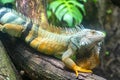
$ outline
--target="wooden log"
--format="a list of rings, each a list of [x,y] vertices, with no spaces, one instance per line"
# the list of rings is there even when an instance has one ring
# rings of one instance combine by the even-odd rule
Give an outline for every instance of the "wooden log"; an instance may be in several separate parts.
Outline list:
[[[20,77],[19,75],[18,77],[18,74],[16,70],[9,57],[7,54],[5,49],[4,48],[3,44],[2,44],[0,40],[0,80],[21,80]]]
[[[11,45],[10,40],[8,37],[7,40],[3,40],[6,48],[9,50],[9,54],[17,67],[19,67],[27,73],[32,80],[41,80],[39,79],[46,80],[76,80],[80,79],[85,80],[105,80],[105,79],[101,77],[94,74],[88,74],[82,73],[78,75],[80,76],[76,77],[74,72],[67,69],[61,61],[62,60],[59,60],[51,56],[46,56],[48,55],[41,54],[35,50],[31,48],[26,44],[25,43],[20,41],[19,39],[14,46],[12,43]],[[9,40],[9,42],[8,42],[6,41],[8,41]]]

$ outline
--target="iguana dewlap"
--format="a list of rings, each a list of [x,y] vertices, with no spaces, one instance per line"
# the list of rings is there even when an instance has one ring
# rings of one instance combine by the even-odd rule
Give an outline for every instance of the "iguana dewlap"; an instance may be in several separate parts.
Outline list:
[[[44,30],[40,27],[41,25],[36,24],[35,25],[33,21],[19,14],[13,10],[6,8],[1,8],[0,11],[0,24],[1,22],[0,29],[1,31],[7,33],[12,36],[17,37],[19,37],[23,39],[32,47],[37,50],[46,54],[55,56],[61,58],[63,62],[64,62],[67,67],[75,71],[77,76],[78,76],[78,72],[92,72],[91,69],[92,69],[98,64],[99,60],[99,50],[98,43],[99,43],[103,40],[105,36],[103,32],[98,31],[89,29],[82,29],[75,33],[70,35],[53,33],[48,31]],[[73,60],[73,57],[77,57],[75,58]],[[93,56],[94,54],[95,56],[95,57]],[[96,60],[98,61],[95,61]]]

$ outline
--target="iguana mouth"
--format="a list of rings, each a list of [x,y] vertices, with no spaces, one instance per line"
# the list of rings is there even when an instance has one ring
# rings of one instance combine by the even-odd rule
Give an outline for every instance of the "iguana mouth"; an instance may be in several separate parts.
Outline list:
[[[103,42],[104,41],[101,41],[99,42],[88,51],[91,51],[95,46],[98,47],[100,49]],[[99,49],[99,51],[100,51],[100,50]]]

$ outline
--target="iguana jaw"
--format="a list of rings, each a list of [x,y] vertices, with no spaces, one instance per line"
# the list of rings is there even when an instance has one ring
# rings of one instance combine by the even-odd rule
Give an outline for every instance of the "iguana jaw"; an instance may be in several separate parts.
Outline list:
[[[91,47],[96,45],[100,42],[104,40],[105,36],[105,34],[103,32],[95,30],[88,29],[84,29],[81,33],[83,34],[81,35],[80,33],[80,36],[82,36],[80,40],[79,45],[89,47]]]
[[[95,46],[100,47],[105,37],[105,34],[103,33],[104,32],[96,31],[98,35],[96,35],[90,39],[92,41],[90,42],[92,43],[88,44],[89,50],[95,47]]]
[[[100,45],[104,39],[105,35],[103,32],[99,31],[92,30],[88,29],[85,29],[84,31],[83,29],[83,33],[82,31],[80,35],[83,37],[78,37],[78,35],[76,36],[77,38],[76,37],[77,41],[75,41],[79,43],[76,44],[77,48],[77,53],[78,51],[77,55],[78,53],[78,58],[87,57],[89,57],[92,53],[90,52],[94,50],[96,54],[97,52],[98,54],[96,55],[99,55],[100,47]]]

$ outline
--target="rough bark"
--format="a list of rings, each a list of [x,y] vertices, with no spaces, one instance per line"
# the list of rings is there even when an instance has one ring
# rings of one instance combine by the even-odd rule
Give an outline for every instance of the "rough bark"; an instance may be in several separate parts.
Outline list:
[[[19,75],[18,77],[18,74],[16,70],[9,57],[7,54],[5,49],[4,48],[3,44],[2,44],[0,40],[0,80],[21,80],[20,77]]]
[[[28,46],[23,42],[20,41],[20,40],[15,43],[15,45],[11,42],[10,38],[6,37],[7,39],[8,40],[4,39],[3,40],[3,44],[4,42],[5,46],[9,52],[9,54],[11,57],[13,61],[18,68],[21,68],[21,70],[24,70],[29,76],[32,80],[41,80],[39,79],[46,80],[76,80],[80,79],[89,80],[105,80],[105,79],[101,77],[94,74],[86,74],[81,73],[78,78],[76,77],[74,72],[69,70],[66,68],[65,68],[63,63],[59,60],[51,56],[49,56],[41,54]],[[4,37],[5,39],[5,36]]]

